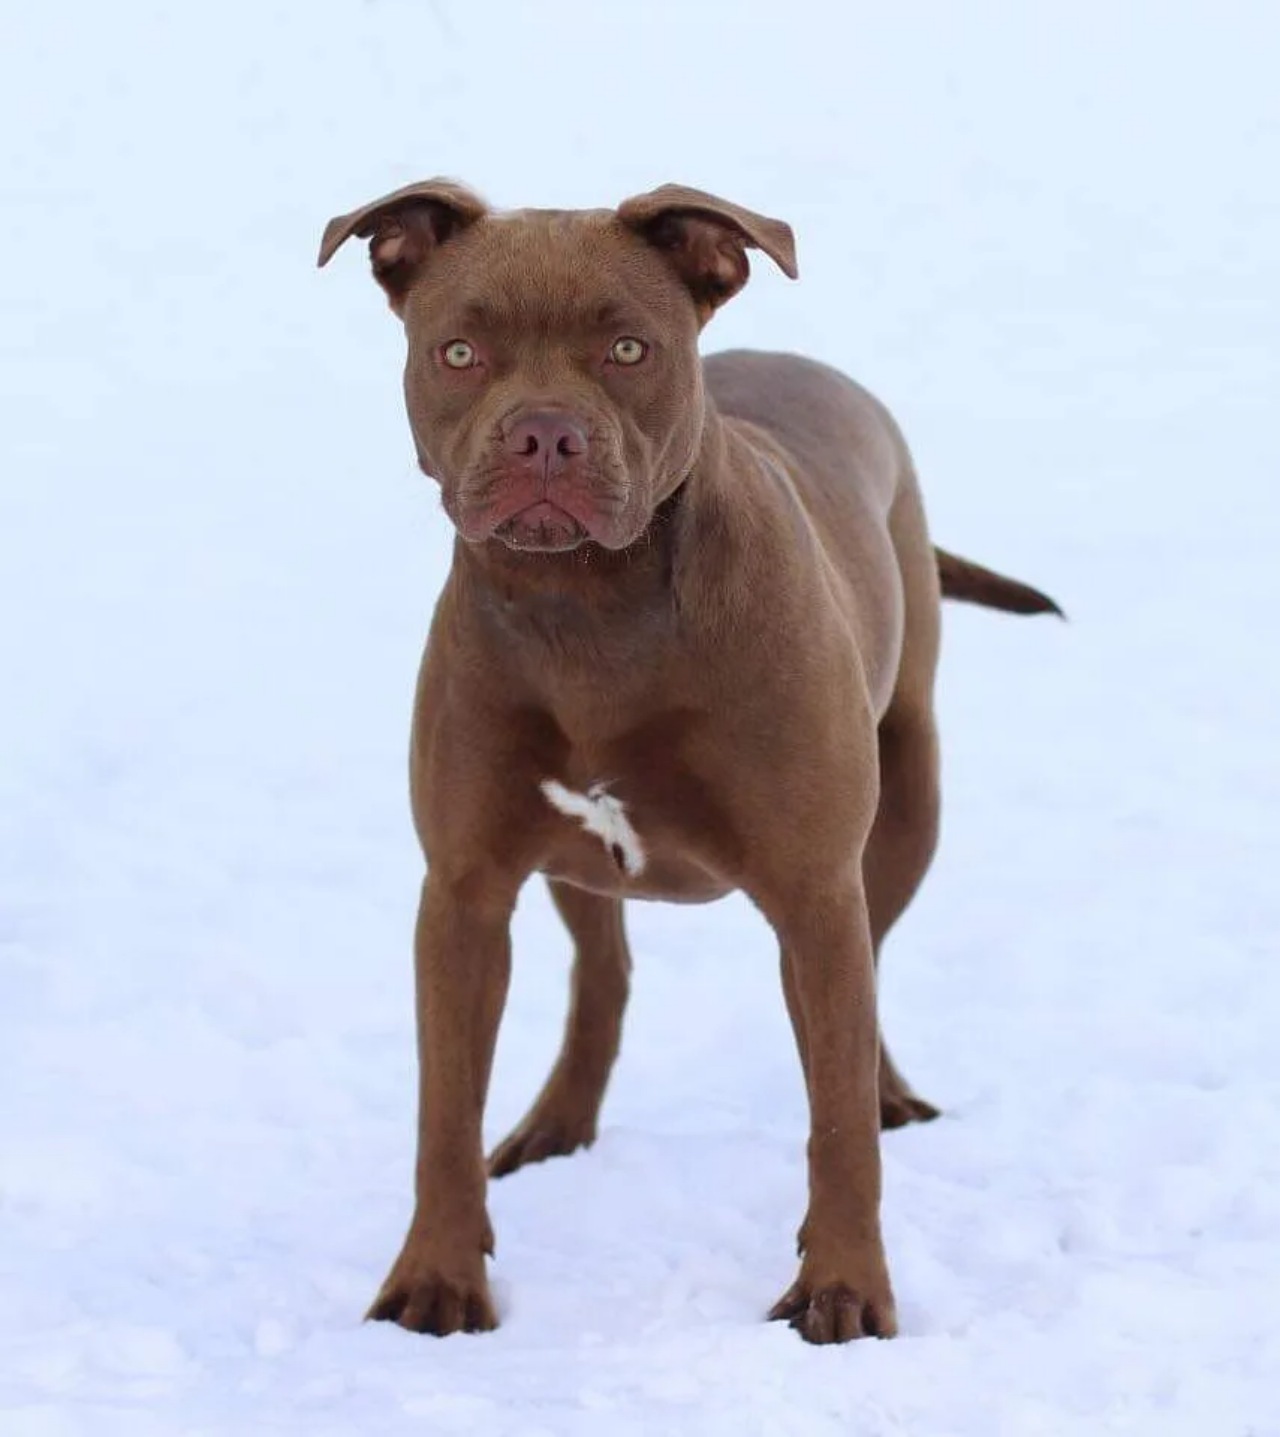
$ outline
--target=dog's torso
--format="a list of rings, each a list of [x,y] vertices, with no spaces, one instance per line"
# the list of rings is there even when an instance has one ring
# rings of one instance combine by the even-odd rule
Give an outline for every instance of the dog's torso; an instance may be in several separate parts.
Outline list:
[[[759,448],[776,452],[777,462],[769,467],[794,493],[813,543],[821,552],[830,601],[847,616],[875,714],[881,717],[892,695],[901,648],[904,616],[901,573],[890,530],[890,512],[905,488],[914,494],[915,479],[905,442],[888,412],[871,394],[838,371],[815,361],[792,355],[737,351],[709,357],[705,366],[710,391],[722,416],[752,428]]]
[[[623,555],[512,556],[512,590],[474,566],[461,542],[424,662],[414,740],[415,810],[429,859],[441,846],[432,835],[457,818],[447,790],[460,778],[492,788],[487,811],[514,872],[526,865],[600,893],[691,901],[714,898],[737,886],[754,834],[790,829],[821,848],[848,844],[849,786],[864,785],[875,725],[893,693],[903,629],[902,585],[889,530],[889,512],[911,469],[893,424],[870,396],[832,370],[796,357],[743,352],[714,357],[705,366],[715,430],[698,467],[636,546]],[[539,566],[535,590],[526,581],[532,564]]]

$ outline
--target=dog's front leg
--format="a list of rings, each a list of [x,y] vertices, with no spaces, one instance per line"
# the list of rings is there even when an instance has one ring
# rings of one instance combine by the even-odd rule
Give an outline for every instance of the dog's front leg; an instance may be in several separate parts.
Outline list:
[[[486,1209],[486,1172],[482,1141],[482,1120],[498,1027],[510,979],[510,904],[429,874],[423,886],[415,937],[415,967],[420,1086],[415,1211],[404,1245],[369,1313],[370,1318],[395,1321],[410,1330],[438,1335],[493,1329],[498,1324],[485,1272],[485,1256],[493,1251],[493,1236]]]
[[[877,1081],[877,1031],[874,963],[865,897],[860,877],[840,876],[821,889],[807,883],[774,918],[782,949],[783,983],[805,1073],[811,1119],[808,1149],[810,1203],[798,1237],[802,1260],[797,1280],[771,1311],[770,1318],[788,1320],[806,1340],[817,1343],[843,1342],[863,1335],[890,1336],[896,1331],[895,1307],[881,1238],[879,1207],[881,1183]]]

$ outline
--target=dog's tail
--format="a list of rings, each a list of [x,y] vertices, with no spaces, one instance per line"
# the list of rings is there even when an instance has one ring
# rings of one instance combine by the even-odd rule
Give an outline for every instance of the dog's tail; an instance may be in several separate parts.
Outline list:
[[[1065,617],[1057,603],[1044,593],[1028,585],[1004,576],[977,564],[953,555],[939,548],[935,548],[942,597],[1022,615],[1049,613]]]

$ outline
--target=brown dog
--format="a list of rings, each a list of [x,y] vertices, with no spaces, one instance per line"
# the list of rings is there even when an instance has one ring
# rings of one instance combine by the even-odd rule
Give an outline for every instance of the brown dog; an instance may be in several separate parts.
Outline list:
[[[699,360],[699,329],[746,282],[752,246],[796,276],[790,227],[697,191],[669,185],[607,211],[494,213],[460,185],[438,180],[414,185],[329,223],[319,251],[322,266],[350,235],[368,236],[374,273],[407,330],[407,407],[421,469],[441,483],[444,507],[460,534],[421,668],[412,736],[412,809],[427,862],[415,943],[420,1073],[416,1206],[405,1244],[370,1313],[436,1335],[496,1325],[484,1262],[493,1245],[485,1178],[590,1143],[618,1045],[630,967],[621,904],[629,897],[701,902],[742,888],[774,927],[811,1110],[808,1210],[799,1230],[800,1274],[771,1311],[816,1343],[895,1332],[894,1302],[881,1241],[878,1129],[936,1115],[900,1076],[878,1036],[875,968],[881,942],[918,887],[935,847],[939,789],[933,699],[941,591],[1021,613],[1054,609],[1044,595],[931,548],[913,466],[900,433],[878,401],[832,369],[796,357],[743,351]],[[533,1108],[485,1165],[481,1120],[510,967],[508,926],[519,889],[541,871],[576,945],[571,1009],[561,1054]]]

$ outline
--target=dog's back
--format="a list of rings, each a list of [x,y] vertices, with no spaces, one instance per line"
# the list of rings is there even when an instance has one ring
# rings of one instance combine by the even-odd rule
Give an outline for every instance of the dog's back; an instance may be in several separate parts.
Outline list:
[[[883,522],[909,459],[900,433],[883,405],[861,386],[828,365],[793,354],[739,350],[710,355],[703,365],[709,391],[721,413],[762,427],[797,461],[798,487],[807,506],[870,505]]]

